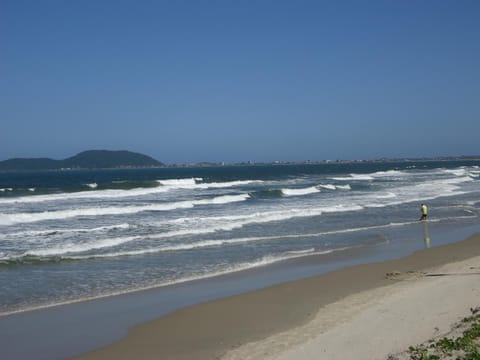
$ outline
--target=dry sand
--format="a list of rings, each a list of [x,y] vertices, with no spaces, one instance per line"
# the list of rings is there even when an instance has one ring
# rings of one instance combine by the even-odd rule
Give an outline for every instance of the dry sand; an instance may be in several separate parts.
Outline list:
[[[480,305],[480,234],[461,242],[423,250],[399,260],[355,266],[309,279],[291,282],[228,298],[197,305],[179,310],[163,318],[132,328],[126,338],[108,347],[83,355],[81,359],[180,359],[191,360],[214,359],[232,360],[261,359],[297,360],[308,359],[385,359],[414,345],[448,332],[453,323],[469,314],[469,308]]]
[[[284,360],[337,359],[366,359],[409,358],[402,354],[408,347],[449,333],[453,324],[470,314],[469,309],[480,305],[480,256],[463,261],[453,263],[425,272],[395,273],[390,275],[392,279],[401,281],[393,285],[379,288],[348,296],[341,300],[323,307],[312,321],[304,325],[270,337],[261,341],[247,344],[229,353],[222,360],[269,359]],[[434,274],[442,274],[442,276],[431,276]]]

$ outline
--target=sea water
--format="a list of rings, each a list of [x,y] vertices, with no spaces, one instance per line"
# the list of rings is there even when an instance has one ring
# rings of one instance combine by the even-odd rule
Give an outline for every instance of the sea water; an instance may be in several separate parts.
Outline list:
[[[102,170],[74,170],[0,173],[0,315],[25,310],[162,286],[248,270],[282,265],[290,261],[314,256],[317,264],[332,254],[348,254],[355,248],[366,258],[379,249],[397,251],[412,233],[412,227],[418,228],[421,202],[429,206],[429,225],[431,230],[478,224],[480,205],[480,161],[454,161],[333,163],[297,165],[268,165]],[[436,243],[425,237],[425,247]]]

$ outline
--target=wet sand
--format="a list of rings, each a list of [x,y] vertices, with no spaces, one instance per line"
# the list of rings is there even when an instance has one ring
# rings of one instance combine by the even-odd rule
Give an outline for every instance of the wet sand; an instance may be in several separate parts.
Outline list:
[[[78,357],[80,359],[197,359],[265,359],[269,358],[296,359],[309,359],[307,348],[316,353],[320,346],[332,343],[332,348],[322,348],[326,355],[330,350],[338,352],[345,343],[361,344],[366,342],[357,336],[353,339],[354,333],[367,334],[374,330],[367,326],[379,317],[378,303],[387,304],[398,299],[388,297],[402,290],[401,295],[411,303],[411,316],[406,316],[402,327],[416,339],[420,336],[411,331],[416,328],[415,319],[419,315],[414,305],[422,302],[422,296],[426,296],[424,289],[430,289],[431,285],[420,286],[422,281],[432,283],[441,280],[449,283],[434,297],[444,298],[445,308],[440,311],[449,313],[452,308],[452,317],[445,317],[444,322],[451,321],[465,304],[458,301],[458,292],[443,290],[453,284],[462,288],[454,290],[469,295],[468,300],[480,301],[476,290],[467,288],[473,283],[455,281],[453,276],[436,277],[427,275],[443,269],[466,269],[474,273],[480,251],[480,235],[477,234],[461,242],[423,250],[403,258],[384,262],[353,266],[312,278],[290,282],[247,293],[196,305],[178,310],[162,318],[145,323],[130,329],[128,336],[114,344]],[[384,339],[379,339],[387,348],[381,351],[389,353],[400,349],[404,342],[388,343],[388,337],[383,330]],[[342,333],[353,334],[335,345],[332,336],[339,328],[339,324],[345,326]],[[426,325],[434,335],[436,325],[424,313]],[[373,359],[372,348],[367,347],[363,350]],[[480,275],[463,276],[479,283],[476,277]],[[429,336],[431,332],[424,330],[421,336]],[[387,322],[400,319],[394,317]],[[429,307],[419,307],[425,311]],[[347,306],[350,312],[344,313]],[[325,355],[325,360],[332,357]],[[465,316],[469,313],[466,307]],[[392,338],[399,334],[392,334]]]

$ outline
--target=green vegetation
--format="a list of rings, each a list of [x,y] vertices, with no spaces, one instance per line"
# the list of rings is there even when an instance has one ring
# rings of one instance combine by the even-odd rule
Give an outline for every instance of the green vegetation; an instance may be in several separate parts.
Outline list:
[[[456,326],[455,330],[462,330],[461,336],[453,337],[444,337],[436,341],[432,340],[425,344],[420,345],[416,347],[410,347],[408,352],[411,360],[436,360],[440,359],[470,360],[480,360],[480,308],[471,309],[472,315],[463,319],[461,323]]]
[[[65,166],[62,167],[77,168],[108,168],[131,167],[145,167],[162,166],[163,164],[148,156],[142,154],[126,151],[91,150],[89,151],[85,151],[67,159],[63,160]]]
[[[113,168],[127,168],[156,167],[163,166],[162,163],[148,156],[142,154],[126,151],[92,150],[88,150],[80,153],[72,157],[62,160],[56,160],[45,158],[33,158],[31,159],[19,158],[0,161],[0,170],[41,170],[64,169],[90,169]]]

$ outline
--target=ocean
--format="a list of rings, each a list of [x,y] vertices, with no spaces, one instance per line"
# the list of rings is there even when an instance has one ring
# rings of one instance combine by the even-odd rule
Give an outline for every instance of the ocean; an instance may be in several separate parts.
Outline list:
[[[2,172],[0,178],[0,315],[203,279],[221,275],[290,264],[292,260],[312,258],[319,264],[333,254],[362,256],[367,260],[372,253],[394,252],[403,247],[412,251],[419,248],[440,245],[434,238],[446,230],[479,224],[480,198],[480,161],[357,162],[296,165],[264,165],[137,169]],[[428,229],[418,221],[422,202],[429,206]]]

